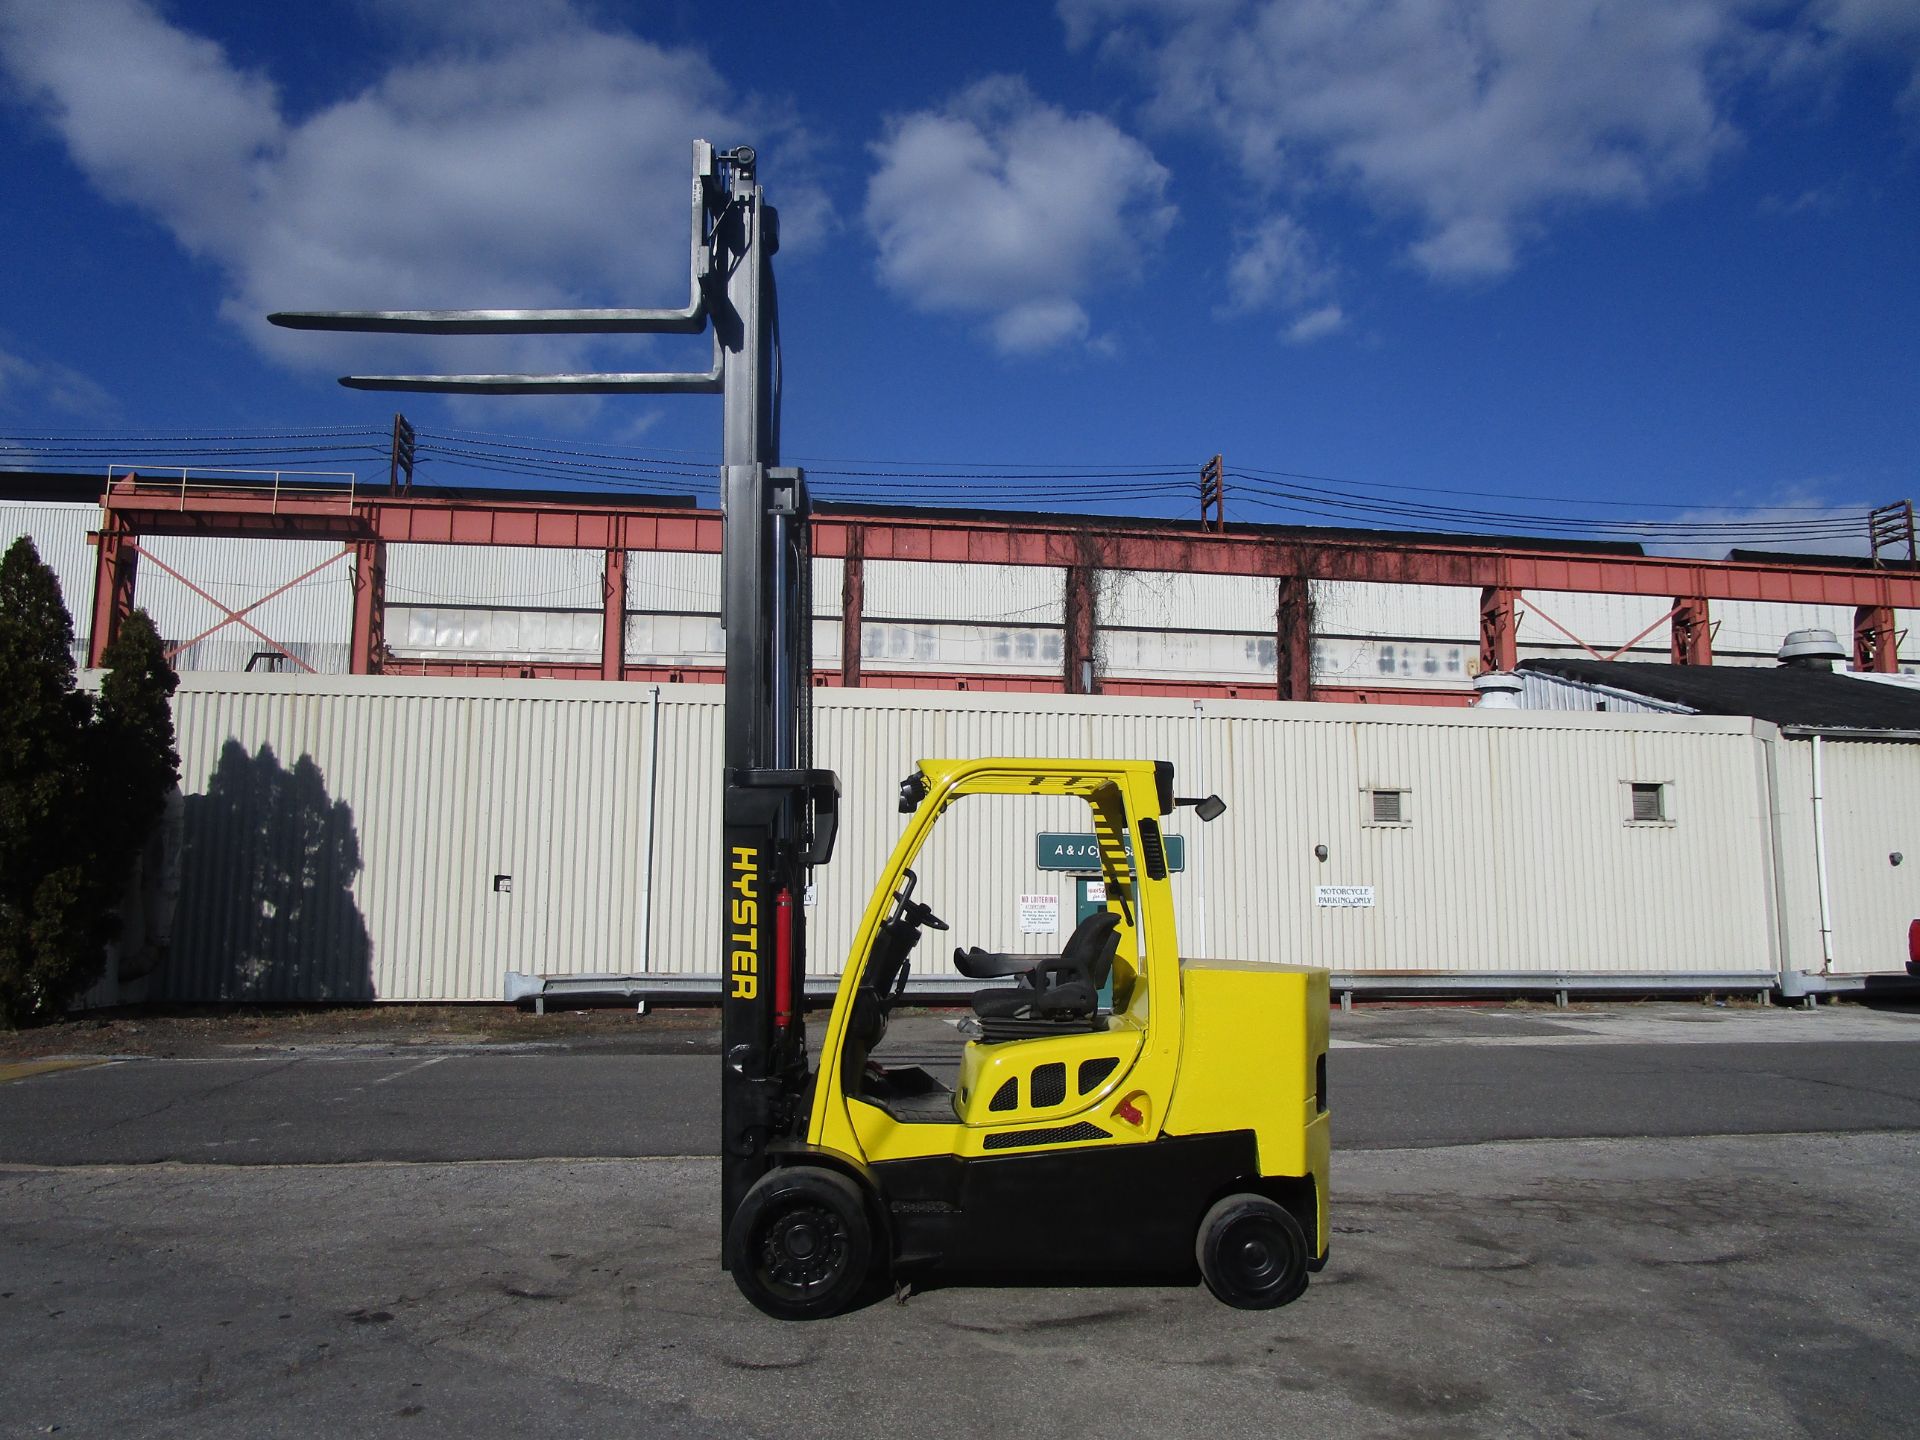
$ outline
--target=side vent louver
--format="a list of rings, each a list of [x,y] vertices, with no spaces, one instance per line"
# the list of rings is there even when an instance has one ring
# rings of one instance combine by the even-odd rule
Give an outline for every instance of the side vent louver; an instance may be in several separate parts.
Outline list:
[[[1031,1074],[1029,1085],[1030,1102],[1033,1108],[1044,1108],[1062,1103],[1067,1098],[1066,1071],[1064,1063],[1054,1062],[1037,1067]]]
[[[1070,1126],[1030,1129],[989,1134],[984,1138],[983,1149],[997,1150],[1049,1144],[1108,1139],[1110,1134],[1098,1126],[1083,1122]]]
[[[1078,1094],[1085,1095],[1098,1087],[1117,1067],[1119,1062],[1116,1057],[1104,1057],[1080,1062],[1077,1074]]]

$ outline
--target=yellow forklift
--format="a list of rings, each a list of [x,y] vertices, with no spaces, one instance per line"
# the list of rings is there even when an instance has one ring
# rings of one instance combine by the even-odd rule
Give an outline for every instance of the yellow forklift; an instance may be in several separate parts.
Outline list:
[[[767,1170],[745,1194],[727,1226],[725,1255],[742,1292],[765,1312],[792,1319],[831,1314],[861,1296],[876,1268],[903,1280],[921,1274],[1181,1282],[1198,1272],[1221,1301],[1247,1309],[1280,1305],[1299,1295],[1328,1252],[1327,972],[1312,968],[1180,959],[1162,821],[1184,804],[1210,820],[1225,808],[1217,798],[1177,800],[1166,762],[999,758],[924,762],[901,785],[901,810],[911,816],[862,919],[808,1088],[790,1133],[766,1143]],[[956,950],[953,962],[964,976],[1003,981],[974,995],[975,1024],[952,1090],[921,1068],[871,1062],[924,935],[949,929],[918,889],[914,862],[943,813],[980,795],[1074,798],[1085,803],[1098,846],[1106,906],[1079,922],[1058,957]],[[1110,1013],[1097,999],[1110,982]]]
[[[716,394],[722,396],[723,612],[726,678],[721,872],[722,1082],[721,1255],[747,1299],[774,1316],[808,1319],[841,1311],[880,1278],[938,1274],[1191,1281],[1196,1271],[1227,1304],[1259,1309],[1292,1300],[1328,1253],[1327,978],[1323,970],[1180,957],[1162,822],[1186,804],[1207,820],[1224,808],[1217,799],[1178,801],[1167,763],[1038,759],[924,760],[899,788],[907,826],[862,918],[815,1064],[809,1061],[805,1015],[807,876],[830,859],[840,815],[838,777],[812,765],[809,498],[802,473],[779,465],[779,370],[773,266],[779,222],[758,181],[755,151],[694,142],[688,303],[673,309],[291,312],[270,319],[292,329],[422,334],[713,334],[708,366],[678,372],[347,376],[353,389],[454,393]],[[955,1089],[916,1066],[889,1066],[873,1057],[925,932],[947,930],[918,886],[914,862],[942,814],[981,795],[1084,802],[1096,837],[1106,900],[1053,956],[956,950],[955,968],[982,982]]]

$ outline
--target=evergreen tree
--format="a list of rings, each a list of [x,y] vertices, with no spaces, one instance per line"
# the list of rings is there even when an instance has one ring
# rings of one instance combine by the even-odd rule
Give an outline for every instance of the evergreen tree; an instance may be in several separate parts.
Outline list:
[[[158,815],[178,771],[168,699],[177,683],[149,620],[139,611],[129,618],[111,652],[100,705],[74,687],[73,630],[52,571],[42,563],[30,539],[21,537],[0,560],[0,1023],[15,1024],[56,1016],[99,976],[131,865]]]
[[[166,658],[163,643],[147,613],[135,609],[122,623],[118,634],[102,655],[106,671],[100,690],[94,736],[95,765],[93,779],[100,801],[99,817],[109,833],[103,836],[117,861],[111,868],[122,872],[144,845],[161,817],[167,796],[179,777],[179,757],[175,749],[171,701],[179,680]]]

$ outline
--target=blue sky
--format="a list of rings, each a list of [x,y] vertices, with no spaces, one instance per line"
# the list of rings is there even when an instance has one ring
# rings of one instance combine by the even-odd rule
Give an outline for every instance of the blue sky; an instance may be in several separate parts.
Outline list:
[[[381,341],[272,332],[267,308],[676,303],[684,293],[685,156],[692,137],[755,145],[787,231],[780,267],[787,377],[785,450],[815,467],[820,493],[1006,502],[1021,492],[829,479],[868,460],[1066,468],[1192,467],[1221,450],[1230,466],[1326,478],[1270,481],[1329,502],[1484,509],[1522,532],[1532,516],[1812,523],[1912,494],[1920,428],[1920,7],[1911,0],[1371,0],[1062,0],[1062,4],[649,5],[552,0],[316,0],[301,6],[125,0],[0,0],[0,250],[9,284],[0,322],[0,433],[381,427],[395,405],[331,383],[345,369],[674,364],[674,342]],[[406,396],[402,407],[421,428],[550,437],[554,446],[700,458],[718,454],[718,404],[702,399],[459,400]],[[1158,514],[1192,513],[1191,499],[1121,478],[1097,493],[1033,484],[1033,503]],[[1230,519],[1310,519],[1330,511],[1255,508],[1249,480],[1230,489]]]

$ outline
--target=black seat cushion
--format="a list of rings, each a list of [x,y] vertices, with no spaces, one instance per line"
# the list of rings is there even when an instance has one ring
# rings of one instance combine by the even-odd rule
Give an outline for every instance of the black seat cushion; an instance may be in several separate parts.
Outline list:
[[[1012,989],[997,988],[975,992],[971,1003],[976,1014],[984,1019],[1014,1020],[1079,1029],[1096,1013],[1099,988],[1109,976],[1117,949],[1119,916],[1103,909],[1080,922],[1058,957],[1038,960],[1027,973],[1026,982]]]

